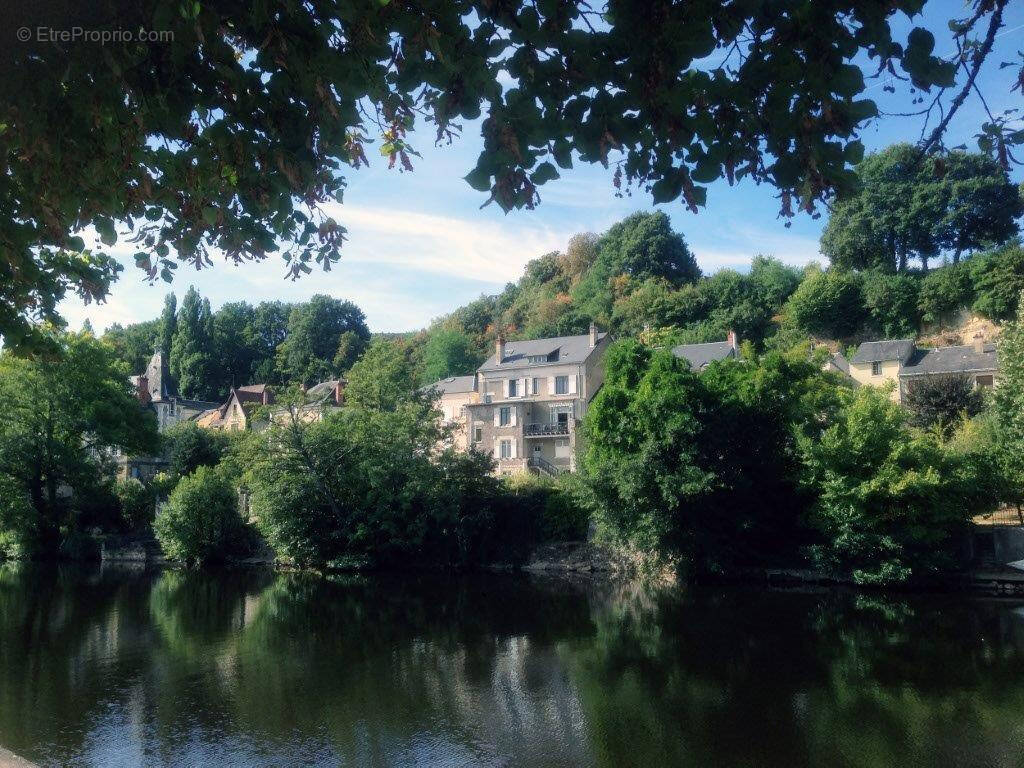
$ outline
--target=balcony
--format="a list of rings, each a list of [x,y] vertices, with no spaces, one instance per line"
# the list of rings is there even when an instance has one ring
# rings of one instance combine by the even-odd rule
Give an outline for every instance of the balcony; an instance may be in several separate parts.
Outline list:
[[[559,423],[555,424],[528,424],[524,426],[524,437],[549,437],[568,436],[570,432],[570,428],[568,423]]]

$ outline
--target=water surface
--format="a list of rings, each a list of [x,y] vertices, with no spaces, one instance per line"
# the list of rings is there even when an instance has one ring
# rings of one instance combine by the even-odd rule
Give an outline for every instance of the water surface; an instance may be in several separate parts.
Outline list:
[[[954,596],[881,597],[832,592],[790,593],[743,590],[646,591],[512,577],[327,579],[256,571],[206,574],[6,566],[0,569],[0,744],[42,765],[607,766],[1024,766],[1024,610],[1021,603]]]

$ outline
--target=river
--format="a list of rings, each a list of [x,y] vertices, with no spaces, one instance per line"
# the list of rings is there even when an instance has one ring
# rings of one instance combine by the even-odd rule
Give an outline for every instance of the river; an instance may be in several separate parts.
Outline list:
[[[832,591],[789,592],[736,589],[660,590],[504,576],[321,577],[260,571],[200,573],[7,565],[0,568],[0,744],[39,765],[152,766],[672,766],[1024,766],[1024,603],[964,596],[884,596]]]

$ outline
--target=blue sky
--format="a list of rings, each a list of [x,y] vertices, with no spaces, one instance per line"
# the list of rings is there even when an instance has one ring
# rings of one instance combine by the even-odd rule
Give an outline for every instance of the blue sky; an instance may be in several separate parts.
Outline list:
[[[686,239],[705,273],[724,267],[744,268],[755,254],[765,253],[797,266],[818,259],[818,238],[824,222],[800,213],[785,228],[773,188],[748,183],[711,185],[707,207],[693,215],[679,203],[654,207],[642,190],[622,199],[614,197],[610,172],[600,166],[580,165],[540,189],[542,204],[535,210],[503,213],[495,204],[480,210],[484,198],[461,179],[473,166],[482,146],[478,124],[468,124],[454,145],[435,148],[429,126],[410,139],[421,155],[412,174],[391,170],[370,150],[371,167],[348,172],[344,203],[331,204],[332,215],[349,229],[341,263],[327,273],[315,272],[295,282],[285,280],[283,265],[278,259],[237,267],[222,262],[199,272],[183,264],[173,285],[145,283],[131,261],[129,248],[114,248],[126,267],[105,304],[86,306],[76,299],[65,300],[61,308],[73,328],[88,318],[99,332],[116,321],[123,324],[156,317],[169,288],[181,295],[192,284],[217,307],[228,301],[303,300],[317,292],[355,301],[364,311],[372,331],[412,331],[484,293],[493,293],[519,277],[526,262],[548,251],[562,249],[573,234],[586,231],[599,232],[635,210],[663,209]],[[1024,3],[1009,3],[1001,36],[978,82],[994,113],[1024,104],[1021,93],[1008,91],[1012,69],[998,70],[998,61],[1013,60],[1024,46]],[[921,127],[921,118],[884,117],[861,136],[869,152],[899,141],[917,141]],[[973,136],[984,117],[981,104],[972,96],[950,124],[946,145],[965,143],[974,148]],[[913,21],[936,31],[938,54],[948,54],[946,21],[964,13],[962,3],[931,1],[925,17]],[[904,88],[887,95],[879,81],[870,81],[867,95],[892,112],[913,110]],[[911,23],[898,25],[904,36]],[[1014,176],[1019,182],[1024,176],[1018,168]]]

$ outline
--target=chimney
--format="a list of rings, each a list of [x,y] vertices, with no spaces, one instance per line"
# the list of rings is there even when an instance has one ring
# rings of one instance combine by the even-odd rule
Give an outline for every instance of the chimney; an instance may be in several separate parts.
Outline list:
[[[500,365],[503,361],[505,356],[505,340],[502,334],[500,332],[496,338],[495,345],[496,364]]]
[[[148,379],[146,375],[141,375],[137,378],[136,391],[136,396],[140,404],[144,406],[150,404],[152,399],[148,387]]]
[[[973,346],[974,352],[980,354],[984,352],[984,338],[982,334],[978,333],[973,338]]]
[[[727,337],[727,341],[729,345],[735,352],[739,352],[738,338],[736,332],[733,330],[729,330]]]
[[[592,321],[589,328],[589,344],[591,348],[595,347],[597,343],[597,328],[596,324]]]

